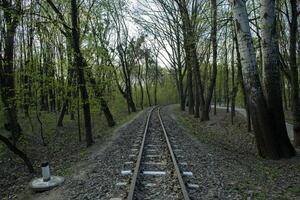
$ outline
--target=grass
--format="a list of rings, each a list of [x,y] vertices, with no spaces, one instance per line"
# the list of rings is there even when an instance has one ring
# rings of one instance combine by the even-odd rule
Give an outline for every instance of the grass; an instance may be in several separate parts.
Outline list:
[[[91,106],[92,124],[92,129],[94,137],[101,140],[109,136],[116,128],[132,118],[137,114],[135,113],[128,114],[126,104],[122,98],[115,98],[111,103],[110,108],[115,120],[117,125],[114,127],[108,127],[106,121],[104,114],[99,112],[99,105],[95,104]],[[76,120],[71,120],[70,115],[65,115],[63,123],[64,127],[60,128],[56,126],[59,115],[59,111],[55,113],[42,111],[40,114],[40,118],[42,122],[43,133],[47,143],[50,140],[54,139],[55,136],[61,132],[72,132],[72,137],[78,137],[78,124]],[[31,111],[30,115],[30,119],[24,116],[24,114],[19,112],[18,120],[22,128],[23,134],[29,136],[33,136],[41,138],[41,129],[39,121],[37,119],[37,115],[35,111]],[[0,132],[7,137],[10,133],[5,130],[3,126],[4,122],[4,117],[3,113],[0,113]],[[81,120],[81,135],[84,140],[84,128],[83,115],[82,111],[80,116]],[[5,152],[6,146],[0,142],[0,159]],[[27,141],[22,139],[22,146],[26,146]],[[75,113],[75,118],[77,118],[77,113]]]
[[[291,193],[292,194],[297,194],[297,196],[300,196],[300,187],[298,186],[290,186],[292,187],[288,187],[286,191],[288,195],[289,194]]]

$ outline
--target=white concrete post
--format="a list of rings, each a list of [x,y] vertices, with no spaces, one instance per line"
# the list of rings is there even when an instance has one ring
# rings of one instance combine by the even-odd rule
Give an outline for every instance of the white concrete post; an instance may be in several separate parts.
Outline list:
[[[50,179],[51,178],[50,173],[49,164],[48,162],[44,162],[44,164],[43,162],[41,166],[42,168],[42,174],[43,180],[44,182],[48,182]]]

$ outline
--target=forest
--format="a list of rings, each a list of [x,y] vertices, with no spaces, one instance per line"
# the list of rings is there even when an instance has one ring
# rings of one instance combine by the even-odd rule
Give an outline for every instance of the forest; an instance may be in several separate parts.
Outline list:
[[[227,123],[225,127],[237,127],[243,134],[240,139],[235,135],[229,142],[232,147],[249,137],[253,138],[255,160],[262,162],[286,162],[294,166],[294,173],[298,174],[293,185],[299,180],[300,168],[299,152],[300,144],[300,109],[299,80],[300,50],[300,1],[294,0],[130,0],[0,0],[0,179],[0,199],[23,199],[18,195],[33,177],[40,176],[40,164],[44,161],[49,161],[54,172],[68,177],[73,173],[69,170],[77,163],[88,158],[90,151],[104,147],[114,138],[113,133],[119,131],[127,123],[150,111],[149,118],[145,129],[157,126],[154,117],[157,112],[162,125],[165,116],[163,131],[168,132],[172,116],[188,126],[193,126],[198,135],[206,135],[205,129],[197,126],[212,126],[216,123]],[[297,199],[300,195],[299,184],[287,199]],[[138,131],[137,125],[129,125],[134,133]],[[222,145],[218,140],[212,139],[213,144]],[[94,196],[89,199],[110,199],[106,197],[99,198]],[[170,107],[174,108],[174,113],[168,113]],[[81,196],[68,199],[85,199]],[[186,199],[180,197],[168,199]],[[216,199],[231,199],[222,197]]]

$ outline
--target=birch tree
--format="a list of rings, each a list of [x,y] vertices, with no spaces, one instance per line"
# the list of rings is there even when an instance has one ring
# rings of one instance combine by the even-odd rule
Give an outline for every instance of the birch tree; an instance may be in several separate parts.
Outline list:
[[[298,22],[297,15],[298,17],[297,4],[297,0],[290,0],[291,13],[292,17],[291,16],[290,31],[290,45],[289,49],[290,53],[290,57],[289,57],[291,73],[290,72],[292,91],[293,109],[294,131],[294,142],[295,146],[300,146],[300,109],[299,88],[298,70],[297,61],[297,40],[298,26]]]
[[[245,89],[247,93],[251,116],[259,155],[265,158],[274,159],[287,158],[295,155],[295,151],[288,141],[281,141],[281,138],[277,131],[273,120],[276,119],[272,117],[272,110],[268,109],[267,101],[264,96],[262,86],[259,77],[255,51],[250,30],[249,21],[245,1],[241,0],[231,0],[232,8],[236,26],[237,35],[241,57],[242,70],[244,81]],[[273,12],[275,8],[273,3],[269,1],[262,1],[263,4],[262,9],[264,24],[271,20],[271,28],[274,32],[275,21]],[[270,49],[274,51],[272,48],[274,44],[268,37],[272,37],[271,32],[267,33],[271,29],[268,26],[265,31],[265,41],[269,41]],[[282,135],[287,134],[283,132]],[[276,103],[282,103],[281,101]]]

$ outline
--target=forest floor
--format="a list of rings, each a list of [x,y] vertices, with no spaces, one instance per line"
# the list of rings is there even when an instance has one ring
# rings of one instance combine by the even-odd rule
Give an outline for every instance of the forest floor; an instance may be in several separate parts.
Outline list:
[[[256,148],[255,139],[252,132],[247,132],[247,123],[244,117],[237,112],[233,126],[231,123],[230,113],[226,113],[225,109],[217,109],[217,115],[211,115],[210,121],[206,122],[202,122],[185,112],[181,112],[177,106],[175,112],[179,122],[188,129],[189,134],[192,138],[196,138],[201,145],[208,147],[208,152],[211,156],[210,161],[212,166],[206,166],[210,171],[222,181],[221,185],[225,185],[232,194],[238,194],[237,199],[300,199],[300,152],[297,148],[298,155],[291,159],[285,159],[277,161],[264,160],[258,157]],[[196,150],[200,157],[202,156],[207,157],[200,147],[200,151]],[[206,164],[202,162],[199,166]]]
[[[287,132],[290,139],[293,143],[294,138],[293,121],[293,115],[291,111],[290,110],[286,110],[284,111],[285,113],[285,117]],[[241,114],[245,119],[247,116],[246,110],[243,108],[236,107],[235,109],[237,113]],[[221,110],[227,109],[226,107],[221,105],[222,106],[217,105],[217,109],[223,109]],[[211,107],[214,108],[214,106]],[[229,109],[230,111],[230,108]]]
[[[71,120],[69,115],[65,116],[63,127],[56,127],[57,116],[54,113],[42,112],[41,116],[41,120],[43,123],[43,129],[45,140],[47,146],[44,146],[40,135],[40,125],[35,115],[31,115],[32,123],[23,116],[19,116],[19,121],[21,125],[24,135],[19,144],[18,147],[26,152],[33,163],[36,173],[34,174],[29,174],[27,169],[19,158],[7,149],[4,145],[0,143],[0,199],[28,199],[25,197],[20,197],[20,194],[28,192],[29,181],[34,177],[40,177],[41,175],[40,164],[44,161],[49,161],[52,174],[67,177],[72,173],[72,166],[80,161],[84,162],[89,154],[95,148],[99,149],[102,145],[106,144],[116,130],[123,124],[133,118],[136,114],[128,115],[127,111],[121,112],[119,110],[119,113],[114,115],[117,122],[117,126],[113,128],[108,127],[104,115],[97,113],[92,113],[92,117],[93,121],[92,126],[95,141],[95,145],[91,148],[86,148],[84,129],[84,124],[81,122],[81,133],[82,141],[79,143],[78,125],[77,120]],[[6,134],[4,128],[0,128],[1,134]],[[33,126],[33,132],[31,125]]]
[[[115,189],[115,184],[120,175],[123,164],[128,158],[127,158],[130,152],[130,148],[128,148],[136,139],[138,132],[143,131],[144,123],[147,115],[146,111],[140,113],[134,118],[117,129],[113,133],[106,142],[101,144],[97,143],[87,152],[83,159],[82,159],[70,168],[70,173],[65,175],[65,183],[60,187],[54,188],[53,190],[41,193],[34,193],[28,189],[23,194],[18,196],[18,199],[31,200],[58,200],[75,199],[79,200],[86,199],[94,200],[99,199],[109,199]]]
[[[162,115],[167,132],[175,137],[178,144],[183,151],[182,156],[188,164],[189,169],[193,172],[195,182],[201,187],[192,194],[192,199],[198,200],[203,199],[293,199],[299,199],[300,195],[300,151],[295,158],[276,161],[265,160],[258,158],[253,133],[247,133],[247,125],[244,117],[237,113],[233,125],[231,125],[230,114],[223,110],[217,110],[217,116],[211,115],[211,120],[207,122],[201,122],[185,112],[181,112],[176,104],[162,108]],[[53,156],[54,163],[52,167],[53,174],[65,176],[66,180],[63,186],[44,193],[33,193],[26,186],[31,177],[20,178],[20,174],[25,173],[22,167],[15,168],[15,162],[9,161],[10,165],[13,169],[9,174],[10,182],[0,180],[1,184],[0,191],[17,199],[36,200],[97,199],[109,200],[118,189],[116,184],[121,177],[121,171],[124,166],[124,162],[128,161],[131,146],[138,136],[142,134],[147,109],[129,122],[114,131],[114,134],[106,135],[107,140],[98,140],[94,146],[86,151],[83,145],[78,145],[76,128],[73,133],[75,140],[64,145],[76,147],[74,152],[69,152],[72,148],[66,147],[67,151],[61,150],[57,157]],[[60,167],[67,164],[71,167],[66,168]]]

